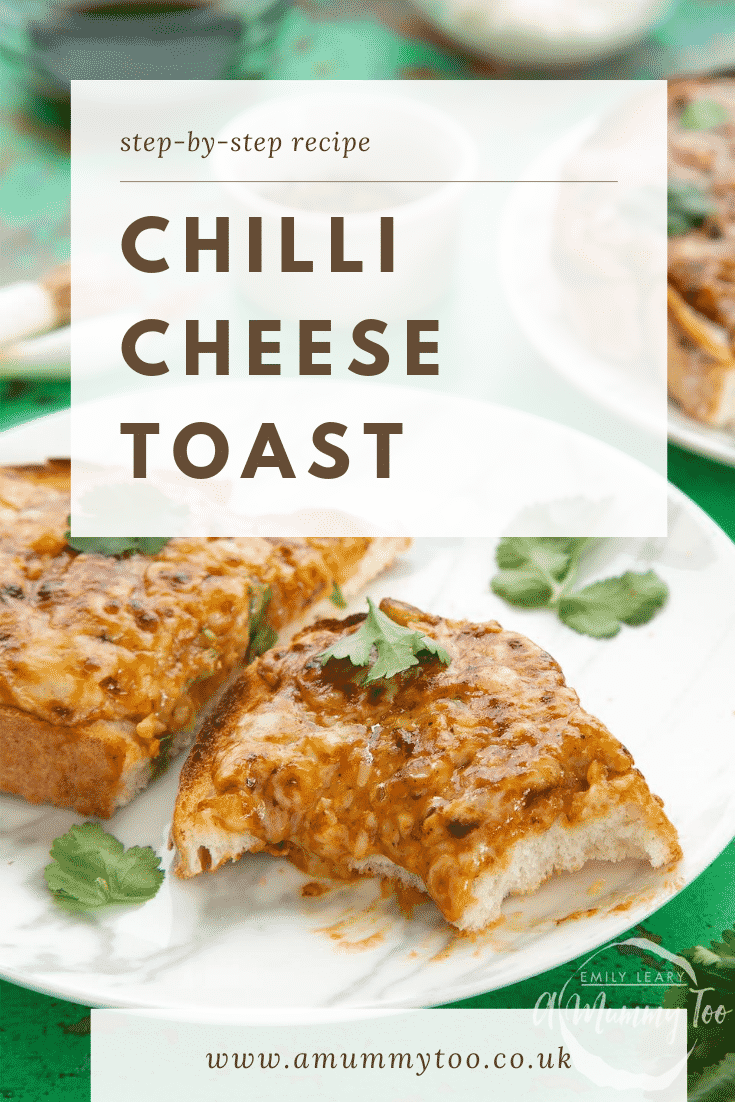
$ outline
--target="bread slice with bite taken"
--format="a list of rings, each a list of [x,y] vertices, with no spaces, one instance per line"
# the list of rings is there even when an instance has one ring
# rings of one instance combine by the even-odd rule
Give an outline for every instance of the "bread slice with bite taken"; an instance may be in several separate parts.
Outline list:
[[[188,878],[254,851],[286,856],[309,874],[348,879],[363,873],[397,879],[428,893],[448,921],[463,930],[479,930],[495,920],[508,893],[531,892],[555,872],[578,869],[589,859],[643,858],[657,868],[682,856],[675,830],[624,746],[596,719],[584,711],[555,660],[528,639],[493,622],[478,624],[435,617],[396,601],[384,600],[379,608],[395,623],[422,633],[448,652],[449,665],[432,653],[396,676],[371,681],[347,658],[323,660],[324,651],[361,629],[365,615],[319,621],[248,667],[209,716],[183,768],[171,835],[178,851],[177,875]]]

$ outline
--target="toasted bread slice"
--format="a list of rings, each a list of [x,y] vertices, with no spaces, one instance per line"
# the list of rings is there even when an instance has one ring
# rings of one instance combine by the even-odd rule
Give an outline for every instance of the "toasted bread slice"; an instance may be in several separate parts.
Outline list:
[[[735,429],[735,205],[733,201],[733,174],[735,163],[735,82],[730,75],[680,78],[669,82],[669,213],[673,223],[668,240],[668,303],[669,307],[668,380],[670,395],[687,415],[718,430]],[[724,111],[725,122],[715,126],[692,127],[684,115],[704,101]]]
[[[626,750],[599,721],[586,713],[554,660],[531,641],[492,622],[479,624],[442,619],[386,599],[380,608],[395,621],[432,637],[451,655],[449,666],[433,658],[389,679],[364,685],[348,659],[320,662],[319,654],[359,627],[365,616],[320,621],[297,634],[290,646],[273,650],[248,667],[208,718],[182,772],[172,835],[178,851],[177,874],[187,878],[253,851],[283,854],[309,873],[345,878],[366,873],[402,880],[428,893],[448,920],[461,929],[476,930],[497,919],[505,895],[534,890],[555,871],[578,869],[589,859],[647,858],[655,867],[681,857],[676,832]]]
[[[677,293],[673,288],[669,287],[669,301],[679,303],[679,312],[669,311],[668,332],[668,385],[670,395],[690,417],[719,429],[735,426],[735,357],[718,332],[719,327],[704,317],[700,317]]]
[[[108,817],[145,785],[166,758],[190,742],[201,709],[246,657],[255,623],[264,619],[277,631],[299,620],[311,606],[330,594],[336,581],[349,594],[380,571],[409,542],[401,538],[207,539],[171,539],[156,556],[136,555],[120,559],[71,551],[65,540],[69,502],[69,463],[59,460],[43,466],[0,470],[0,790],[74,809],[82,814]]]

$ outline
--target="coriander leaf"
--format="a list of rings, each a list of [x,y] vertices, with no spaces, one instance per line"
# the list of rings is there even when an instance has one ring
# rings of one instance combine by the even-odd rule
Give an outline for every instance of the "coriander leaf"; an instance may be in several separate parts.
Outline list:
[[[250,605],[250,639],[246,659],[249,662],[273,647],[278,639],[277,633],[266,619],[267,609],[272,596],[271,587],[254,586],[251,594]]]
[[[598,638],[611,638],[618,634],[621,626],[619,618],[607,608],[607,590],[599,593],[591,593],[585,596],[575,594],[559,603],[558,612],[559,618],[568,626],[579,633]],[[604,589],[606,582],[596,583]]]
[[[622,584],[618,614],[621,622],[629,626],[638,626],[648,623],[665,604],[669,595],[668,587],[652,570],[642,573],[634,572],[625,572],[620,579]]]
[[[128,554],[138,553],[148,555],[156,555],[169,541],[170,537],[72,537],[70,531],[66,530],[65,537],[68,545],[73,549],[82,553],[102,555],[108,557],[116,557]]]
[[[333,582],[333,589],[329,598],[336,607],[343,609],[347,607],[347,603],[337,582]]]
[[[668,185],[668,195],[667,224],[668,236],[675,236],[685,234],[690,230],[701,225],[707,217],[714,213],[715,208],[710,199],[693,184],[680,180],[670,179]]]
[[[496,552],[496,561],[500,569],[491,580],[490,587],[495,594],[514,606],[528,608],[548,608],[556,610],[561,620],[574,630],[598,638],[610,638],[616,635],[623,623],[633,626],[647,623],[664,604],[668,595],[668,588],[653,571],[642,573],[627,572],[619,577],[596,582],[574,592],[573,587],[583,553],[592,541],[586,538],[531,537],[501,539]]]
[[[359,667],[370,666],[370,672],[363,683],[367,684],[382,678],[388,679],[418,664],[420,656],[435,656],[445,665],[451,662],[449,654],[434,640],[418,631],[399,625],[374,605],[368,597],[369,613],[359,629],[336,643],[318,656],[323,668],[330,659],[349,659],[352,664]]]
[[[271,625],[266,622],[259,626],[257,630],[251,635],[251,639],[248,651],[248,659],[252,660],[269,650],[278,642],[278,634]]]
[[[652,570],[645,573],[627,572],[623,575],[594,583],[560,600],[558,607],[558,614],[561,620],[576,631],[598,638],[609,638],[615,636],[623,623],[633,626],[647,623],[664,604],[668,595],[668,589]]]
[[[159,866],[160,858],[150,847],[132,847],[125,851],[122,843],[96,824],[90,822],[73,826],[68,833],[54,840],[51,850],[52,863],[45,868],[44,874],[47,884],[60,906],[71,911],[94,909],[114,903],[129,904],[141,903],[155,896],[165,875]]]
[[[142,903],[156,894],[165,875],[160,866],[160,859],[151,847],[135,847],[127,849],[120,858],[114,873],[116,894],[129,903]]]
[[[573,580],[579,558],[587,542],[585,538],[538,537],[533,538],[510,537],[501,540],[496,551],[496,561],[501,570],[491,580],[491,588],[498,596],[512,604],[528,608],[544,607],[550,604],[563,588]]]
[[[683,110],[679,120],[680,125],[686,129],[704,130],[711,129],[730,122],[730,115],[726,108],[719,102],[711,100],[692,100]]]
[[[576,552],[588,542],[586,538],[551,537],[535,537],[531,538],[507,537],[500,540],[496,553],[497,564],[502,569],[508,568],[533,567],[540,575],[559,581],[567,574]]]
[[[552,585],[543,578],[533,569],[521,569],[501,570],[491,579],[491,588],[494,593],[511,604],[528,608],[547,607],[553,595]]]
[[[722,935],[722,942],[712,942],[712,948],[716,953],[722,965],[735,968],[735,930],[725,930]]]

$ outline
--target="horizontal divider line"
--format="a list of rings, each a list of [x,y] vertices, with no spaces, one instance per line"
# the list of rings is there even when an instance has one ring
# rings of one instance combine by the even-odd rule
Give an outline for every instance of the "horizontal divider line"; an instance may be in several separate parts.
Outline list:
[[[593,987],[597,988],[604,987],[608,988],[633,987],[661,987],[665,981],[649,982],[651,983],[641,981],[639,982],[619,983],[614,981],[603,983],[581,983],[580,986],[585,987]],[[687,982],[668,983],[666,980],[666,986],[688,986]]]
[[[306,183],[329,184],[337,183],[342,184],[441,184],[464,183],[549,183],[553,184],[576,183],[591,183],[618,184],[619,180],[504,180],[498,179],[476,180],[310,180],[272,180],[268,179],[252,180],[227,180],[209,179],[187,180],[141,180],[132,179],[118,181],[122,183],[233,183],[256,184],[291,184]]]

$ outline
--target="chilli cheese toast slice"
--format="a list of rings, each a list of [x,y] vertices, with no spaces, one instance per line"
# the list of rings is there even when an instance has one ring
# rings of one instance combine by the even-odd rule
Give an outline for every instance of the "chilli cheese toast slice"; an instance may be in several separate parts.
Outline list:
[[[447,920],[461,929],[478,930],[496,919],[506,894],[531,891],[556,871],[579,869],[587,859],[646,858],[656,867],[681,857],[676,832],[626,750],[598,720],[584,712],[556,662],[533,642],[492,622],[479,624],[443,619],[387,599],[379,606],[392,620],[433,638],[451,657],[448,665],[432,655],[395,677],[365,683],[365,673],[343,658],[322,662],[322,652],[359,628],[365,616],[320,621],[297,634],[290,646],[270,651],[247,668],[208,718],[182,772],[173,825],[180,877],[189,877],[250,852],[282,853],[310,874],[349,878],[366,873],[398,879],[429,893]]]
[[[392,560],[409,542],[398,538],[267,539],[263,538],[179,538],[170,540],[158,554],[117,558],[74,552],[64,539],[69,509],[69,463],[60,459],[38,467],[0,468],[0,790],[78,810],[80,814],[108,817],[146,784],[165,759],[191,741],[196,718],[203,706],[246,657],[254,628],[265,622],[279,631],[332,591],[335,582],[350,592],[364,584]]]
[[[735,82],[730,75],[707,77],[683,77],[669,82],[668,142],[669,154],[668,322],[668,382],[670,395],[689,416],[720,429],[735,428],[735,192],[732,186],[735,172]]]

